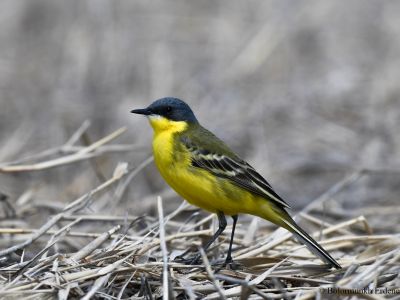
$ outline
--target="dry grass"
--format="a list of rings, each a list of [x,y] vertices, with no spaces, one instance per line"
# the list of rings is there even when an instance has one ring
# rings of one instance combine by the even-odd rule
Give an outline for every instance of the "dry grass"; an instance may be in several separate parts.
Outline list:
[[[400,124],[399,94],[400,1],[271,0],[173,1],[144,1],[136,0],[104,1],[7,0],[0,5],[0,298],[119,298],[123,299],[168,297],[187,298],[260,298],[329,298],[320,287],[400,287],[398,251],[399,250]],[[152,164],[149,149],[151,129],[144,119],[132,116],[129,112],[163,96],[176,96],[188,101],[203,125],[213,131],[260,171],[293,207],[299,222],[345,266],[341,271],[325,270],[319,261],[285,232],[262,220],[240,215],[234,247],[235,269],[223,268],[220,263],[226,252],[229,228],[207,255],[201,268],[177,264],[173,259],[187,250],[190,257],[216,229],[216,218],[186,205],[163,182]],[[388,298],[392,295],[374,294],[356,296],[372,299]],[[129,134],[122,134],[128,124]]]
[[[150,158],[131,170],[126,163],[120,163],[110,178],[77,199],[56,210],[49,220],[34,230],[21,219],[4,195],[2,202],[10,208],[9,215],[0,221],[9,226],[0,228],[1,246],[9,245],[0,251],[0,298],[47,299],[57,297],[61,299],[74,298],[139,299],[198,299],[257,299],[261,298],[270,299],[308,299],[329,297],[323,291],[330,287],[359,289],[368,288],[386,288],[390,291],[399,286],[400,237],[397,233],[374,234],[374,228],[362,214],[355,216],[341,215],[339,206],[334,210],[327,209],[326,205],[368,176],[384,176],[388,171],[357,171],[343,179],[308,205],[298,215],[304,226],[318,228],[313,234],[321,243],[343,266],[343,270],[329,270],[303,247],[291,239],[290,235],[281,228],[273,231],[260,225],[256,218],[250,219],[250,224],[238,227],[233,256],[236,264],[224,268],[222,263],[228,244],[229,230],[206,255],[200,248],[204,263],[199,266],[181,264],[173,260],[179,255],[190,255],[200,247],[201,240],[209,238],[215,229],[213,217],[200,215],[185,203],[170,213],[165,214],[161,196],[157,201],[158,217],[122,215],[100,215],[90,211],[90,207],[102,199],[102,195],[111,193],[110,199],[117,201],[124,189],[143,168],[150,163]],[[25,160],[2,165],[0,171],[5,172],[32,172],[92,158],[102,154],[106,151],[118,151],[121,146],[107,144],[124,132],[122,128],[86,147],[75,145],[87,128],[84,124],[63,146]],[[357,297],[380,300],[384,295],[370,294]],[[382,215],[398,214],[398,206]],[[336,214],[333,222],[327,222],[329,213]],[[59,154],[55,158],[47,159],[55,153]]]

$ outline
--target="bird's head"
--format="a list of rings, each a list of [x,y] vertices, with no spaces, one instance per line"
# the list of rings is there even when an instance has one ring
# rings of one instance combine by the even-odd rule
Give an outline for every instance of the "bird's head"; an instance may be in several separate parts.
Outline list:
[[[153,129],[157,132],[168,130],[180,131],[187,127],[190,124],[197,124],[198,122],[193,112],[187,103],[177,98],[167,97],[154,101],[151,105],[146,108],[142,109],[135,109],[130,112],[147,116]]]

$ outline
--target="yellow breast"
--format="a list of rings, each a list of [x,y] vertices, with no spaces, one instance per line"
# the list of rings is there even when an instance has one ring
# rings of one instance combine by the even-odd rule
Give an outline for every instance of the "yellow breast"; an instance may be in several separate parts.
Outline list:
[[[233,215],[239,213],[249,213],[256,214],[259,208],[257,199],[251,193],[247,192],[224,179],[216,177],[207,171],[199,168],[193,167],[191,164],[190,152],[176,139],[176,135],[188,128],[186,122],[179,122],[171,121],[161,117],[150,118],[150,122],[154,130],[153,145],[153,151],[156,165],[160,173],[167,183],[180,195],[190,203],[201,208],[211,212],[221,211],[228,215]]]
[[[160,173],[165,180],[173,189],[190,203],[212,212],[216,211],[212,204],[215,196],[222,192],[216,190],[216,184],[215,179],[204,171],[196,169],[191,166],[191,162],[190,153],[174,139],[175,135],[185,130],[188,125],[184,122],[176,122],[168,120],[164,118],[156,117],[158,118],[150,118],[150,122],[154,130],[153,145],[153,151],[156,165]]]

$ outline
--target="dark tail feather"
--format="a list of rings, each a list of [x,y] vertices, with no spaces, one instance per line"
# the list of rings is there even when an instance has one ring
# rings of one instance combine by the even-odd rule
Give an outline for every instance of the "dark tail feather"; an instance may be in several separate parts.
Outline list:
[[[325,250],[308,234],[299,226],[293,221],[292,222],[285,220],[282,221],[286,224],[287,224],[287,229],[295,235],[303,244],[307,246],[310,251],[319,257],[325,262],[337,269],[341,269],[342,268],[336,260],[331,257],[329,253]]]

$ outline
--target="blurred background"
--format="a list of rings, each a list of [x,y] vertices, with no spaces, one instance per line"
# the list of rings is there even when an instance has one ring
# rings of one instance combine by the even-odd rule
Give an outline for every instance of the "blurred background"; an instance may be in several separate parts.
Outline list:
[[[222,1],[110,1],[2,0],[0,12],[0,164],[12,161],[64,144],[86,119],[92,123],[80,145],[95,141],[123,126],[129,130],[112,143],[134,145],[136,150],[106,154],[96,159],[43,171],[0,175],[0,191],[8,196],[11,204],[28,203],[36,208],[34,215],[41,217],[32,226],[43,224],[45,213],[37,207],[62,206],[102,183],[101,176],[109,179],[118,161],[125,161],[135,168],[151,154],[151,129],[144,118],[128,113],[132,108],[143,108],[157,98],[171,96],[182,98],[190,104],[202,124],[223,139],[240,155],[250,162],[297,211],[349,173],[360,168],[385,169],[400,169],[400,84],[400,1],[289,1],[284,0]],[[156,202],[155,195],[161,194],[171,199],[168,211],[175,209],[181,200],[173,194],[157,174],[152,163],[135,177],[117,204],[107,194],[102,206],[91,208],[96,211],[134,214],[153,213]],[[360,188],[359,193],[344,200],[359,206],[367,197],[376,206],[389,202],[397,206],[399,194],[382,192],[382,184],[389,180],[375,178]],[[392,187],[398,187],[398,175],[390,176]]]

